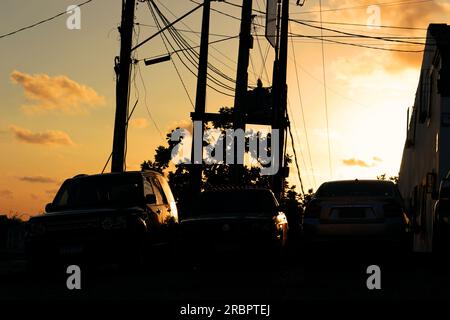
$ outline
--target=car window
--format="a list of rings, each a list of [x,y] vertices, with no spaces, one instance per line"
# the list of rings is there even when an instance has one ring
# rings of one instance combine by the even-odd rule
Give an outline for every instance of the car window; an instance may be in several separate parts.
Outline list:
[[[318,190],[316,194],[316,197],[385,197],[395,197],[396,195],[394,185],[389,183],[382,183],[375,181],[343,181],[341,182],[331,182],[323,184]]]
[[[151,177],[149,178],[152,183],[153,189],[155,193],[157,201],[157,204],[167,204],[167,200],[165,196],[162,188],[161,185],[156,177]]]
[[[100,175],[98,176],[86,177],[67,180],[61,187],[52,204],[59,209],[87,207],[116,206],[129,206],[140,205],[142,201],[142,180],[139,181],[139,176],[126,175],[122,176],[118,175]]]
[[[145,196],[149,195],[153,195],[154,193],[154,191],[151,183],[148,178],[145,178],[144,181],[144,194]]]
[[[158,176],[158,179],[161,185],[163,190],[166,197],[169,202],[173,202],[175,201],[169,185],[166,179],[162,177]]]

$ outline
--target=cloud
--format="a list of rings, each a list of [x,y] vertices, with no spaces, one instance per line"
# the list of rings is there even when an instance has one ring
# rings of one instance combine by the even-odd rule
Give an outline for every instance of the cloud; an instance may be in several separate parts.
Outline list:
[[[39,112],[56,111],[60,111],[71,114],[85,113],[88,107],[100,106],[105,104],[105,98],[101,96],[93,89],[85,85],[79,83],[63,75],[52,77],[46,74],[37,74],[31,75],[17,71],[13,71],[10,76],[12,83],[22,86],[26,98],[36,104],[21,107],[25,112],[33,114]]]
[[[3,189],[4,190],[0,190],[0,198],[5,198],[9,199],[13,198],[13,192],[11,190]]]
[[[450,4],[446,1],[434,0],[436,1],[425,1],[389,3],[379,5],[380,13],[380,24],[385,25],[415,28],[427,28],[430,23],[448,23],[448,18],[450,15]],[[369,6],[377,2],[370,0],[361,0],[355,5],[355,0],[329,0],[323,7],[323,21],[342,22],[347,23],[350,21],[357,24],[369,24],[374,13],[373,11],[368,11]],[[354,48],[362,52],[366,52],[376,59],[377,63],[380,58],[384,58],[382,63],[384,70],[394,73],[399,72],[407,68],[419,68],[422,61],[423,53],[395,52],[391,52],[368,49],[364,49]],[[337,25],[332,25],[324,23],[324,27],[332,29],[340,30],[352,33],[386,37],[391,36],[426,37],[426,30],[400,29],[390,29],[386,28],[376,29],[372,29],[362,26],[353,27]],[[408,44],[366,39],[360,42],[377,47],[406,50],[423,50],[423,45],[414,45]],[[306,16],[302,14],[294,17],[304,19],[312,18],[319,21],[318,6],[314,6],[305,11],[317,11],[314,15]],[[367,65],[357,64],[362,67],[361,72],[368,72],[370,67]],[[424,42],[425,39],[402,39],[405,41],[420,42]],[[324,35],[338,35],[335,33],[326,31]],[[339,41],[359,43],[358,41],[344,40]],[[340,8],[347,8],[344,10],[334,10]],[[307,27],[309,31],[314,29]]]
[[[367,168],[375,166],[373,164],[369,164],[363,160],[352,158],[348,159],[346,159],[342,160],[343,164],[347,166],[356,166],[363,167]]]
[[[14,135],[16,139],[22,142],[31,144],[46,145],[57,145],[70,146],[74,144],[68,134],[64,132],[56,130],[47,130],[41,133],[37,132],[35,133],[27,129],[18,127],[13,125],[10,128],[10,130]]]
[[[177,121],[171,124],[168,128],[168,132],[170,132],[178,128],[185,129],[191,133],[191,135],[193,131],[192,128],[192,120],[188,119],[184,119],[184,120]]]
[[[148,127],[148,121],[144,118],[136,118],[131,120],[130,121],[130,127],[139,129],[143,129],[147,127]]]
[[[44,183],[48,184],[57,183],[59,182],[55,179],[49,177],[39,176],[25,176],[21,177],[18,177],[18,179],[25,182],[34,183]]]
[[[383,161],[380,157],[374,156],[372,159],[373,161],[378,162],[382,162]]]

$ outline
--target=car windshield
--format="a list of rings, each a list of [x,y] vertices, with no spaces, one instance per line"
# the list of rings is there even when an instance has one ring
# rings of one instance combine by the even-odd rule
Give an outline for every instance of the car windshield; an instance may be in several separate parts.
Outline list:
[[[393,184],[379,181],[342,181],[338,182],[331,182],[323,184],[318,190],[315,197],[395,197],[396,193]]]
[[[53,206],[57,209],[77,208],[84,207],[117,206],[132,206],[142,203],[143,195],[142,186],[139,175],[98,175],[100,176],[81,177],[68,180],[62,185],[53,202]]]
[[[277,208],[277,203],[272,193],[268,190],[248,190],[239,190],[203,192],[195,203],[193,215],[224,215],[229,214],[243,216],[255,215],[260,216],[268,216],[273,215]]]

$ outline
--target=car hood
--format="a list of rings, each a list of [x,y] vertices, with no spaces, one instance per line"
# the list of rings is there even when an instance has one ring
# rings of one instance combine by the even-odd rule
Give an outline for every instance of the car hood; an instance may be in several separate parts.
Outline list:
[[[184,219],[180,222],[185,224],[189,223],[200,223],[209,222],[213,223],[230,222],[241,222],[262,221],[271,221],[272,217],[267,216],[263,216],[253,215],[243,216],[236,214],[229,214],[221,216],[211,214],[209,215],[196,216]]]
[[[102,217],[114,215],[118,215],[136,213],[141,212],[145,209],[135,206],[137,207],[117,208],[86,208],[80,209],[64,210],[46,213],[42,215],[33,217],[29,221],[36,221],[43,222],[49,220],[70,219],[85,218]]]

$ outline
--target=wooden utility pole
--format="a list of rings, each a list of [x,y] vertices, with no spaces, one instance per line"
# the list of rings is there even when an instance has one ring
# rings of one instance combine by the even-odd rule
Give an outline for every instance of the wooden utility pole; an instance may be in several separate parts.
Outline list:
[[[124,0],[122,8],[122,19],[120,29],[121,41],[120,58],[116,60],[115,70],[116,72],[116,108],[114,132],[112,157],[111,172],[123,172],[125,168],[125,155],[126,137],[129,101],[129,85],[131,66],[131,54],[134,20],[135,0]]]
[[[206,105],[207,77],[208,61],[208,49],[210,20],[210,8],[211,0],[204,0],[202,23],[202,29],[200,47],[198,72],[196,93],[195,112],[192,118],[193,121],[201,121],[201,126],[193,126],[193,142],[191,156],[191,166],[190,170],[191,186],[192,195],[198,194],[201,190],[202,174],[202,158],[204,125]],[[196,145],[196,141],[200,143],[200,145]]]
[[[286,171],[284,159],[285,145],[285,133],[287,126],[287,119],[286,115],[287,105],[287,69],[288,47],[289,6],[289,0],[282,0],[281,11],[281,19],[279,31],[280,38],[279,43],[279,55],[274,64],[274,68],[273,91],[273,112],[274,122],[272,128],[279,130],[279,154],[277,155],[279,160],[279,169],[273,180],[273,189],[274,193],[279,200],[282,196]]]
[[[244,0],[242,8],[241,19],[240,37],[237,70],[233,116],[233,126],[234,130],[241,129],[245,131],[245,115],[244,110],[248,87],[248,71],[250,52],[253,41],[251,33],[252,13],[252,0]],[[239,156],[237,147],[234,143],[234,153],[233,178],[235,185],[242,181],[243,163],[244,158]]]

